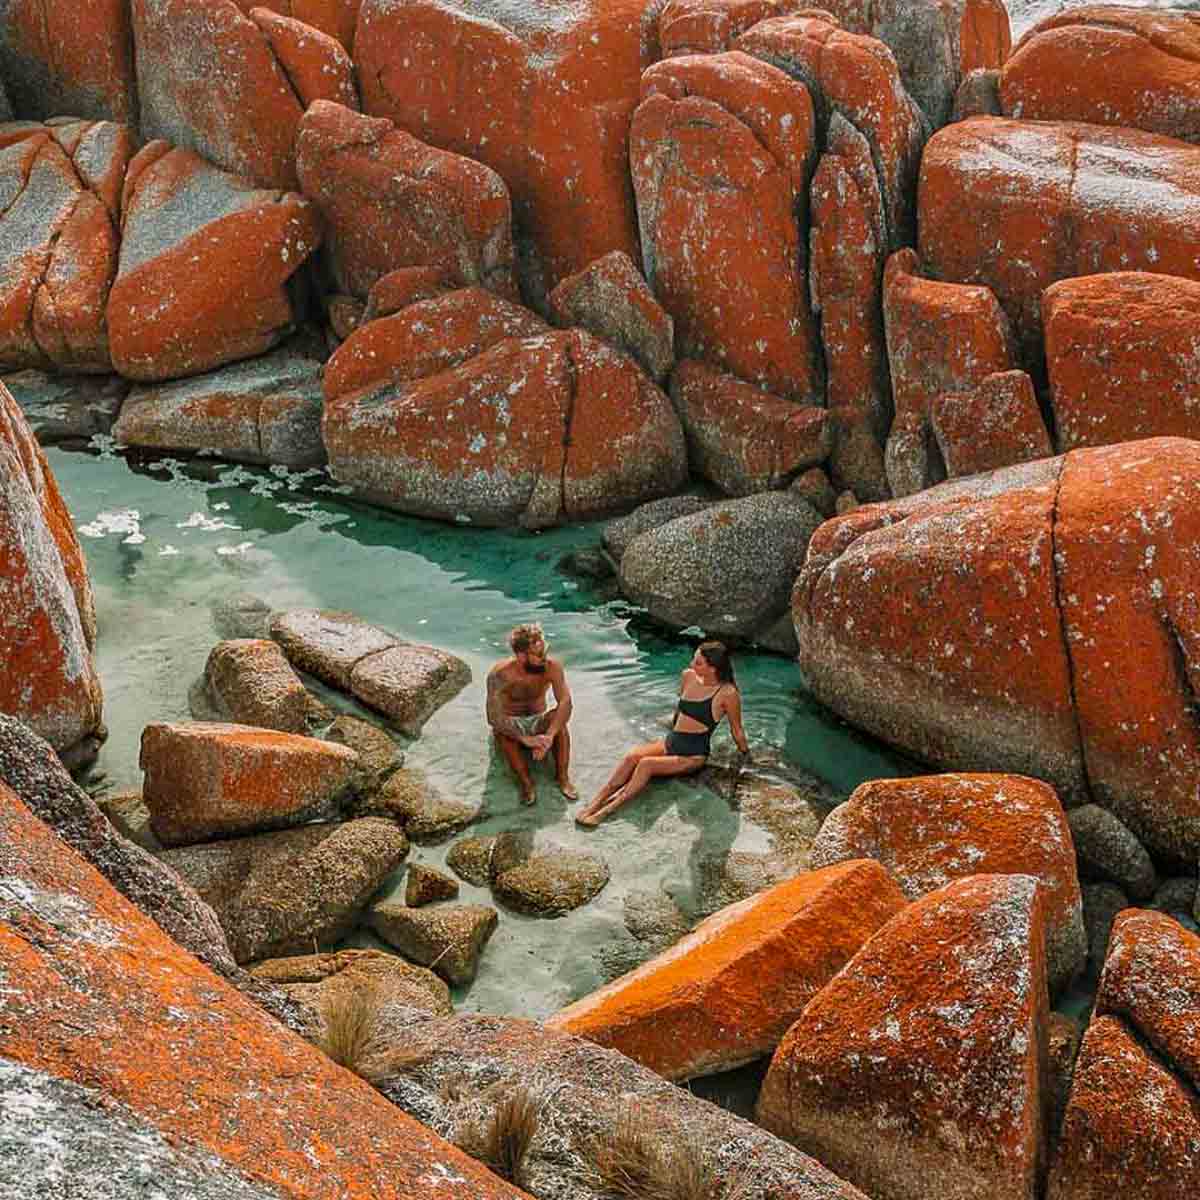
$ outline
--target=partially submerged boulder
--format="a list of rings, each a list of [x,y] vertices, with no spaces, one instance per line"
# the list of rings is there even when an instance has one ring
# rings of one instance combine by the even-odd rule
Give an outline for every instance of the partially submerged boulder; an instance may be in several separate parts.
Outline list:
[[[488,288],[509,299],[517,300],[509,194],[503,180],[491,169],[468,158],[431,147],[384,119],[365,117],[340,104],[322,101],[311,104],[300,123],[296,141],[296,165],[302,191],[319,207],[327,229],[327,244],[337,285],[342,291],[365,299],[374,284],[396,268],[419,266],[442,270],[466,284]]]
[[[310,693],[288,663],[277,642],[264,639],[242,639],[219,643],[211,652],[205,666],[204,683],[208,697],[225,721],[306,735],[317,725],[331,722],[334,714]]]
[[[276,351],[193,378],[133,387],[126,399],[113,433],[121,444],[149,449],[187,451],[215,451],[228,460],[259,464],[276,464],[295,469],[323,465],[326,457],[320,434],[322,403],[321,362],[298,349],[285,345]]]
[[[948,774],[904,779],[880,779],[861,784],[846,802],[831,812],[812,846],[810,861],[814,867],[867,858],[879,860],[909,900],[914,900],[959,878],[977,874],[1022,874],[1039,880],[1045,912],[1047,973],[1052,994],[1063,990],[1084,967],[1087,951],[1071,828],[1053,789],[1037,780],[1012,775]]]
[[[217,169],[195,154],[155,140],[142,148],[131,163],[125,179],[119,268],[109,296],[106,315],[113,365],[122,375],[139,380],[159,380],[200,373],[269,350],[293,330],[298,316],[286,284],[321,242],[318,216],[308,201],[296,194],[258,189],[244,179]]]
[[[93,759],[101,739],[102,690],[93,659],[96,632],[93,593],[83,556],[71,519],[48,464],[10,393],[0,384],[0,646],[4,663],[0,676],[0,712],[22,720],[60,752]]]
[[[874,1196],[913,1200],[935,1195],[951,1200],[990,1196],[1035,1200],[1045,1163],[1048,1098],[1045,1078],[1048,1010],[1040,890],[1034,878],[1017,875],[979,875],[956,881],[909,905],[880,930],[809,1004],[776,1051],[758,1103],[758,1120]]]
[[[280,644],[292,665],[348,693],[382,714],[402,732],[415,738],[427,720],[470,682],[471,671],[462,660],[436,647],[408,642],[349,613],[293,610],[274,615],[269,626],[270,636]]]
[[[611,873],[606,859],[593,852],[565,847],[552,840],[523,833],[506,832],[498,836],[490,855],[489,874],[494,896],[501,904],[518,912],[537,917],[559,917],[589,902],[608,884]]]
[[[679,629],[696,625],[715,635],[728,635],[749,639],[768,631],[786,611],[792,585],[804,562],[809,542],[822,520],[807,502],[788,492],[772,492],[724,502],[678,518],[639,535],[630,543],[620,561],[621,590],[629,599],[646,608],[655,619]]]
[[[482,806],[442,795],[428,780],[422,772],[409,768],[403,768],[393,772],[373,796],[356,806],[361,814],[385,816],[401,824],[410,840],[420,844],[439,844],[479,820],[482,815]]]
[[[5,1021],[0,1031],[0,1103],[5,1108],[5,1139],[15,1141],[20,1167],[14,1180],[10,1153],[0,1172],[18,1191],[63,1195],[64,1161],[79,1165],[68,1186],[90,1196],[128,1196],[149,1187],[232,1200],[361,1200],[391,1194],[422,1195],[432,1184],[446,1200],[518,1200],[522,1195],[386,1103],[374,1090],[268,1017],[142,915],[4,789],[0,789],[0,871],[8,882],[0,900],[0,966],[5,982]],[[106,1151],[115,1136],[128,1155]]]
[[[641,534],[657,528],[678,517],[692,515],[712,506],[716,501],[706,496],[683,494],[665,497],[640,505],[628,514],[611,520],[604,525],[602,535],[604,548],[615,562],[619,563],[629,545]]]
[[[557,1012],[546,1025],[617,1050],[669,1079],[681,1080],[734,1068],[771,1052],[807,1004],[875,931],[905,906],[906,900],[878,863],[856,862],[804,874],[713,915],[664,953],[603,988]]]
[[[300,824],[336,810],[355,784],[357,756],[345,747],[307,737],[235,724],[189,722],[149,724],[142,733],[140,764],[145,774],[143,796],[151,812],[154,832],[164,844],[173,846],[205,841],[215,836],[227,836]]]
[[[405,874],[405,904],[411,908],[417,908],[441,900],[458,898],[460,887],[456,880],[435,869],[419,863],[410,863]]]

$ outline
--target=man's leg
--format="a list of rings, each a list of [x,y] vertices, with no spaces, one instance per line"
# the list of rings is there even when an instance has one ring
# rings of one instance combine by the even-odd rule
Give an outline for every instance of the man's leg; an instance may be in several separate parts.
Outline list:
[[[579,794],[570,778],[569,772],[571,749],[571,742],[568,729],[565,725],[555,738],[551,749],[555,759],[557,783],[560,791],[566,799],[573,802],[579,799]]]
[[[518,779],[522,803],[528,805],[535,804],[536,792],[530,773],[524,747],[514,739],[495,732],[494,736],[503,756]]]

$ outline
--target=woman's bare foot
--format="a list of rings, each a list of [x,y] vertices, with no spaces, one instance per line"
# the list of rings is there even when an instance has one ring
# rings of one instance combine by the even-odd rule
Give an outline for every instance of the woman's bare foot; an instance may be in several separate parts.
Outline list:
[[[597,826],[602,819],[599,814],[593,814],[585,811],[577,815],[575,819],[575,823],[580,826],[586,828],[593,828]]]
[[[558,781],[558,786],[561,793],[567,800],[573,802],[578,801],[579,795],[577,788],[569,778],[560,778]]]

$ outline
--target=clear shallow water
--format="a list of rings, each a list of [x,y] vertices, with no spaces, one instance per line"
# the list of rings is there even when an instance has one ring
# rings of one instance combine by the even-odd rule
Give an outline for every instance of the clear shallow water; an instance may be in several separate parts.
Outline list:
[[[613,879],[594,902],[559,920],[538,920],[503,911],[476,982],[455,996],[462,1008],[542,1017],[606,981],[605,957],[630,938],[623,923],[623,903],[630,890],[662,888],[688,912],[696,910],[702,861],[731,850],[766,850],[769,838],[713,793],[688,781],[663,782],[592,834],[578,830],[546,767],[540,773],[538,806],[520,807],[511,779],[485,736],[483,681],[490,664],[507,653],[506,632],[520,621],[539,620],[566,667],[575,699],[573,776],[585,798],[602,784],[625,747],[660,736],[693,644],[651,632],[622,602],[602,603],[556,565],[565,552],[599,542],[599,526],[576,526],[535,535],[444,526],[349,505],[330,492],[304,492],[321,481],[206,463],[207,482],[168,461],[135,470],[121,458],[49,450],[47,454],[80,533],[96,595],[99,631],[98,659],[110,736],[98,764],[116,788],[139,788],[138,749],[141,729],[152,720],[189,720],[187,694],[217,639],[212,606],[241,592],[259,596],[275,608],[306,606],[349,610],[411,639],[434,643],[461,656],[472,668],[475,682],[430,721],[407,755],[446,795],[486,804],[486,818],[471,834],[535,827],[563,845],[588,847],[607,858]],[[827,716],[802,692],[796,666],[782,657],[744,655],[737,666],[752,747],[816,774],[844,793],[868,778],[902,773],[904,764]],[[450,845],[414,848],[412,859],[441,867]],[[462,899],[490,903],[489,892],[463,884]],[[713,741],[717,757],[732,749],[726,728]]]

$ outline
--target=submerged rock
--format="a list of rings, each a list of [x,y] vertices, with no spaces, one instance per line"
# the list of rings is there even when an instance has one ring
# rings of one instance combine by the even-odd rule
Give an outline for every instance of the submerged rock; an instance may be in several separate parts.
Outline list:
[[[408,837],[417,844],[432,845],[442,842],[481,818],[482,806],[443,796],[420,771],[408,767],[394,771],[373,796],[361,802],[357,807],[361,815],[382,815],[394,820],[403,827]]]
[[[497,838],[492,850],[489,868],[494,896],[504,905],[524,914],[541,917],[559,917],[592,900],[609,882],[610,870],[604,859],[594,853],[564,847],[551,840],[524,833],[503,833]]]
[[[454,844],[447,853],[446,863],[460,878],[477,887],[488,887],[491,880],[491,862],[497,837],[473,837],[462,839]]]

